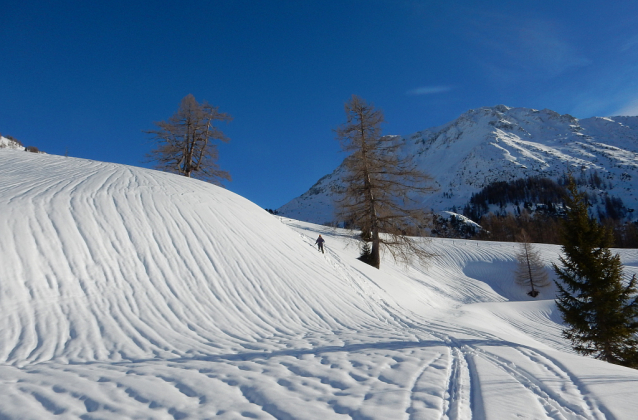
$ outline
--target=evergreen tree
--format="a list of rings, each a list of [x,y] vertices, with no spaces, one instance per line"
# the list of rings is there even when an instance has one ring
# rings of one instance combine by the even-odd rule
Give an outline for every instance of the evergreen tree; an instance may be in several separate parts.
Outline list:
[[[527,294],[535,298],[539,293],[538,289],[549,285],[548,275],[541,260],[539,251],[533,247],[527,234],[524,230],[519,238],[519,250],[516,256],[518,264],[515,273],[515,279],[518,285],[530,287],[531,289]]]
[[[587,203],[584,195],[578,192],[575,182],[571,179],[568,189],[570,194],[566,199],[567,210],[561,233],[563,241],[563,254],[560,258],[560,266],[553,264],[554,269],[560,280],[556,282],[559,290],[559,296],[556,302],[567,328],[563,330],[563,336],[571,341],[574,350],[583,355],[590,355],[608,362],[631,367],[638,368],[638,301],[635,275],[625,286],[622,280],[622,267],[619,255],[611,255],[612,236],[610,232],[589,216]]]
[[[361,254],[359,258],[357,258],[361,261],[367,263],[365,264],[373,265],[374,261],[372,259],[371,247],[370,247],[369,243],[364,241],[362,246],[361,249]]]

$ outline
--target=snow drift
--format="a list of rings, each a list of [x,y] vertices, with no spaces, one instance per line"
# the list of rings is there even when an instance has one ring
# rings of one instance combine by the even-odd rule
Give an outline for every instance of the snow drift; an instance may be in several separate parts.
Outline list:
[[[430,244],[437,256],[428,268],[396,266],[386,259],[380,271],[356,261],[357,248],[348,245],[348,232],[276,217],[235,194],[212,185],[156,171],[78,159],[0,149],[0,420],[57,418],[114,419],[256,418],[265,419],[507,419],[628,419],[638,410],[634,397],[638,372],[572,354],[562,338],[551,287],[542,291],[539,300],[532,300],[512,281],[515,247],[511,244],[439,239]],[[638,251],[622,250],[628,274],[638,271]],[[556,259],[558,247],[539,245],[546,265]],[[312,244],[320,232],[326,239],[327,254],[319,254]]]
[[[209,184],[158,172],[110,164],[52,156],[46,157],[8,152],[1,154],[4,175],[0,189],[0,253],[7,262],[0,267],[0,278],[5,279],[0,297],[3,316],[0,322],[0,360],[16,364],[60,358],[74,361],[149,357],[166,352],[206,351],[236,337],[255,338],[297,327],[329,329],[366,321],[357,308],[368,304],[348,296],[349,285],[325,265],[307,246],[302,248],[299,236],[262,209],[235,194]]]

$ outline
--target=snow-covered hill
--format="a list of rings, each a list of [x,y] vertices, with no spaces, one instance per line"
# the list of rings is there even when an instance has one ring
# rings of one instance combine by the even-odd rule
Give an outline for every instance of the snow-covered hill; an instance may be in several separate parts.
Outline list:
[[[18,142],[12,139],[2,136],[0,136],[0,149],[4,148],[16,150],[20,150],[24,151],[25,147],[23,146]]]
[[[379,271],[356,260],[357,248],[348,245],[348,232],[273,216],[239,196],[209,184],[156,171],[78,159],[3,150],[0,157],[0,419],[236,419],[240,418],[277,419],[630,419],[638,409],[635,393],[638,371],[574,355],[562,339],[551,288],[542,291],[540,300],[532,300],[512,280],[514,248],[513,244],[438,239],[430,244],[437,257],[428,268],[400,267],[386,260]],[[638,272],[638,251],[622,250],[622,257],[630,273]],[[539,246],[546,264],[557,258],[557,246]],[[326,238],[327,254],[318,253],[312,244],[319,232]]]
[[[572,172],[578,177],[583,172],[590,174],[595,170],[606,183],[605,190],[591,191],[602,195],[607,194],[621,198],[627,208],[638,209],[638,196],[634,193],[638,184],[638,117],[621,117],[577,119],[569,115],[562,115],[550,110],[538,110],[500,106],[470,110],[450,123],[422,131],[406,137],[395,137],[401,143],[403,153],[414,156],[420,168],[434,177],[438,192],[424,199],[423,207],[439,211],[461,208],[467,204],[472,194],[494,181],[506,181],[533,176],[549,177],[556,180],[564,173]],[[333,173],[322,178],[307,192],[278,209],[279,214],[296,219],[318,223],[334,221],[334,199],[339,197],[343,167],[339,166]]]

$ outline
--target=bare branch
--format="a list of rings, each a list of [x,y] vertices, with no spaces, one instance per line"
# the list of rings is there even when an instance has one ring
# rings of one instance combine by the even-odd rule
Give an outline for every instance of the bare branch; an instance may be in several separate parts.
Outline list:
[[[531,297],[536,297],[539,293],[538,289],[550,285],[549,278],[541,259],[540,252],[533,247],[526,232],[522,231],[519,245],[519,250],[516,256],[518,264],[515,273],[515,281],[521,286],[528,287],[531,289],[528,293]]]
[[[218,112],[218,108],[205,103],[199,104],[192,95],[190,94],[182,99],[178,111],[166,121],[156,122],[157,130],[149,130],[144,132],[151,135],[157,146],[147,154],[147,159],[156,163],[156,169],[197,178],[220,185],[222,179],[231,180],[230,174],[220,169],[217,163],[218,157],[217,145],[213,143],[214,139],[228,143],[228,138],[214,125],[215,121],[229,121],[233,119],[230,115]]]
[[[336,136],[340,142],[343,150],[352,154],[343,161],[345,169],[343,198],[337,200],[337,216],[351,225],[361,230],[361,239],[365,242],[372,242],[370,263],[378,268],[380,264],[380,250],[389,252],[395,260],[406,264],[415,258],[424,264],[432,255],[424,249],[425,238],[413,238],[423,234],[426,227],[430,225],[430,217],[418,205],[418,197],[434,190],[431,177],[419,171],[411,158],[400,158],[397,153],[400,145],[393,136],[381,136],[381,125],[384,121],[383,113],[354,94],[350,101],[345,105],[346,123],[335,130]]]

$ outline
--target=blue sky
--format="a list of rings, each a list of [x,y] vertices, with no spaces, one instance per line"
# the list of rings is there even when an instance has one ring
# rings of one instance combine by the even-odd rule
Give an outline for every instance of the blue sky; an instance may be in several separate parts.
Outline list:
[[[638,2],[626,0],[606,1],[432,1],[402,0],[142,1],[24,1],[0,1],[0,132],[51,153],[138,166],[152,166],[142,160],[151,147],[143,130],[154,129],[153,122],[170,118],[185,95],[192,93],[200,102],[205,100],[235,117],[232,122],[221,127],[232,142],[220,145],[220,166],[234,177],[225,187],[267,208],[276,208],[304,192],[322,176],[332,171],[343,158],[332,130],[344,120],[343,105],[354,93],[372,102],[386,113],[384,133],[405,135],[453,120],[468,109],[499,104],[518,107],[547,108],[578,117],[638,114]]]

